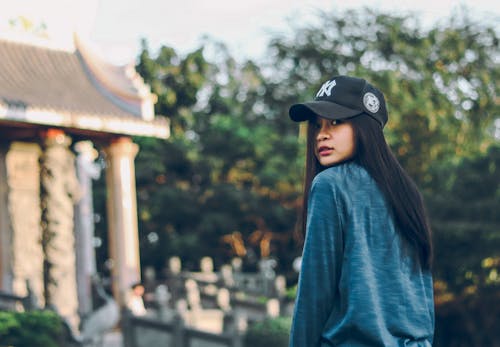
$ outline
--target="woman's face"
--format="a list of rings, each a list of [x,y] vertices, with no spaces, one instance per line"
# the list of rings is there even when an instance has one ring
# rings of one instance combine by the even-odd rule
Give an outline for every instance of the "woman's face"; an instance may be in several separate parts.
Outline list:
[[[354,130],[351,123],[349,121],[341,120],[331,120],[319,117],[317,117],[312,124],[316,128],[315,137],[316,142],[315,149],[315,155],[320,164],[325,167],[329,167],[352,158],[355,153],[355,145]]]

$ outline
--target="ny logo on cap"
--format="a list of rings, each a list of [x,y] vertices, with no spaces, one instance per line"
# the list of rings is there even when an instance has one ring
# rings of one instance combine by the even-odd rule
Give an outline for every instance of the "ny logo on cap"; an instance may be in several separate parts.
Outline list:
[[[331,80],[324,83],[316,95],[316,97],[321,97],[325,95],[325,94],[330,97],[332,88],[336,85],[336,81],[335,80]]]

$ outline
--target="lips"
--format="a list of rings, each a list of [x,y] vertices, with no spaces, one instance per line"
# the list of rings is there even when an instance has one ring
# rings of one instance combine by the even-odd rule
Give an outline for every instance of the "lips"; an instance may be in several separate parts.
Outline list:
[[[332,153],[334,149],[331,147],[326,146],[322,146],[318,148],[318,152],[320,156],[324,156],[328,155]]]

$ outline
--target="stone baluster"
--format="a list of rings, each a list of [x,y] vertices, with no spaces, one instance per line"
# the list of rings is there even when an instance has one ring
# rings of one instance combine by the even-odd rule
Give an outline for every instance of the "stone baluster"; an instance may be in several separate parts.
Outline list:
[[[155,292],[155,300],[158,306],[158,316],[159,320],[164,321],[170,321],[172,318],[172,311],[169,307],[169,301],[171,297],[167,285],[161,284],[156,287]]]

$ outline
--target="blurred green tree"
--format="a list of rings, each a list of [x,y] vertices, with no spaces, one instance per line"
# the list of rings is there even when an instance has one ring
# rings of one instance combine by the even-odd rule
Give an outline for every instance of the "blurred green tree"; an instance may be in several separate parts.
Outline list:
[[[160,271],[168,256],[180,254],[188,267],[194,267],[202,256],[214,256],[217,265],[235,255],[246,257],[248,266],[253,266],[259,257],[273,255],[291,261],[287,245],[290,241],[290,222],[295,220],[300,189],[297,173],[301,171],[301,162],[296,159],[298,145],[294,131],[281,135],[266,111],[262,96],[265,91],[261,70],[252,62],[238,63],[228,54],[223,45],[213,42],[219,53],[216,63],[206,61],[201,49],[181,58],[170,48],[162,47],[153,59],[144,41],[137,69],[158,96],[156,113],[169,115],[172,111],[172,138],[167,142],[149,139],[135,139],[141,147],[136,163],[142,265],[153,265]]]
[[[383,14],[369,10],[340,13],[323,13],[314,24],[306,27],[296,27],[292,37],[277,37],[270,43],[271,60],[277,71],[273,71],[273,75],[282,76],[278,84],[286,83],[286,88],[279,88],[285,101],[310,98],[325,78],[339,74],[349,74],[363,77],[377,85],[386,95],[390,117],[386,132],[390,143],[403,165],[421,185],[433,178],[429,173],[430,165],[438,161],[451,161],[485,152],[494,141],[495,121],[500,114],[498,101],[500,70],[498,63],[499,55],[499,39],[494,27],[473,21],[464,14],[451,17],[447,25],[423,31],[414,17]]]
[[[498,330],[494,328],[500,321],[500,213],[500,146],[492,146],[486,154],[466,159],[455,165],[442,165],[434,167],[435,185],[433,189],[428,191],[427,200],[433,228],[436,251],[434,273],[435,281],[436,321],[436,346],[495,346],[495,342],[499,339]]]

